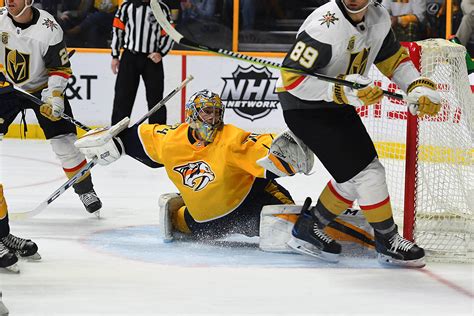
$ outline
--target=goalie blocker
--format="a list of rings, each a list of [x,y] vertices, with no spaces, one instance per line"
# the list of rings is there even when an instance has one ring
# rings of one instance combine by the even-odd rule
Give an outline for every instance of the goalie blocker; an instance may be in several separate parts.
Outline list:
[[[260,217],[260,231],[259,246],[261,250],[271,252],[290,253],[294,252],[287,244],[292,235],[290,234],[297,216],[294,215],[299,215],[302,208],[300,205],[268,205],[263,207]],[[326,233],[336,240],[344,242],[355,243],[373,249],[374,245],[373,229],[368,223],[360,210],[352,209],[348,209],[325,229]],[[173,227],[172,220],[172,214],[185,205],[181,196],[177,193],[167,193],[160,196],[159,201],[159,238],[165,243],[172,242],[177,232]]]

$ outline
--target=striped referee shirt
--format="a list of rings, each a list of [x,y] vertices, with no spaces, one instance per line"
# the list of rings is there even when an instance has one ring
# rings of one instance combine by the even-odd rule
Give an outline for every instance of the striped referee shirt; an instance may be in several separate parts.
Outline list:
[[[148,53],[159,52],[163,58],[167,54],[172,47],[173,41],[161,27],[153,15],[149,2],[143,2],[139,0],[125,0],[117,10],[113,23],[113,35],[111,47],[112,49],[112,56],[117,59],[120,55],[120,50],[122,47],[133,52]],[[169,21],[171,22],[170,10],[167,5],[160,1],[160,5],[166,14]]]

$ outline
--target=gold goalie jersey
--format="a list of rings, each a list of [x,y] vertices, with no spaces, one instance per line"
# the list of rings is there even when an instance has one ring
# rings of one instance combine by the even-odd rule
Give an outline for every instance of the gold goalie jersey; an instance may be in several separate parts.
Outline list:
[[[299,29],[295,43],[285,58],[283,63],[285,67],[300,69],[308,72],[324,74],[334,78],[340,75],[357,74],[367,76],[371,65],[375,64],[383,74],[390,78],[393,76],[395,69],[403,63],[409,63],[413,68],[406,49],[400,46],[391,29],[391,22],[389,14],[385,7],[370,5],[363,21],[357,24],[349,18],[340,0],[327,3],[316,9],[305,21]],[[333,102],[333,96],[329,88],[329,83],[313,77],[303,76],[283,71],[277,83],[277,92],[287,92],[302,100]]]
[[[29,92],[36,92],[48,87],[54,90],[63,91],[71,74],[70,64],[67,51],[63,39],[63,32],[61,28],[52,16],[45,11],[33,8],[33,20],[27,24],[19,24],[14,21],[8,13],[7,8],[3,7],[0,10],[0,31],[1,35],[0,54],[0,64],[3,64],[6,75],[14,84],[21,87]]]
[[[130,129],[120,135],[127,154],[148,165],[154,167],[164,166],[169,178],[179,190],[190,213],[197,222],[204,222],[219,218],[231,212],[241,204],[250,191],[256,177],[264,178],[266,170],[258,165],[255,161],[266,156],[274,136],[270,134],[254,134],[243,130],[232,125],[224,125],[212,143],[202,147],[193,136],[193,132],[187,123],[174,125],[156,125],[142,124],[136,129]]]

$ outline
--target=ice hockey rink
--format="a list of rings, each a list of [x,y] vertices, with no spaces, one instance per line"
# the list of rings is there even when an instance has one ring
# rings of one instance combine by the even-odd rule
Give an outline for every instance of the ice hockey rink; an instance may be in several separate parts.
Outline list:
[[[72,189],[63,194],[38,216],[24,221],[11,222],[12,233],[35,241],[43,258],[38,262],[19,261],[21,274],[0,271],[0,288],[3,293],[3,301],[13,315],[297,315],[474,315],[473,266],[468,264],[429,263],[424,269],[405,269],[381,267],[371,251],[361,254],[345,253],[339,264],[330,264],[296,254],[274,254],[259,251],[255,239],[239,237],[212,244],[201,244],[181,242],[163,243],[158,239],[158,197],[163,193],[176,191],[163,170],[151,169],[127,157],[107,167],[98,166],[93,169],[95,188],[104,203],[100,219],[87,213]],[[11,213],[31,210],[62,184],[66,179],[47,142],[39,141],[5,139],[0,144],[0,181],[5,185],[5,193]],[[318,165],[313,175],[292,177],[281,181],[291,192],[296,201],[301,204],[307,195],[315,199],[329,177]]]

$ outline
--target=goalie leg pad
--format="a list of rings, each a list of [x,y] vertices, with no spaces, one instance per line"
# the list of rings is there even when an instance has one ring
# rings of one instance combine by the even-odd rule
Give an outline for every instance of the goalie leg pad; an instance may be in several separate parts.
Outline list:
[[[167,193],[161,195],[159,199],[159,237],[165,242],[171,242],[173,239],[173,225],[172,221],[173,213],[178,212],[179,209],[185,205],[183,200],[181,196],[176,193]]]
[[[301,211],[302,205],[267,205],[262,208],[260,226],[259,248],[264,251],[272,252],[289,253],[295,252],[286,244],[292,237],[291,232],[295,222]],[[355,209],[347,209],[334,221],[325,227],[324,231],[335,240],[350,243],[356,243],[371,249],[374,249],[374,232],[372,226],[367,221],[362,211]]]
[[[369,223],[361,210],[349,208],[340,215],[332,222],[325,227],[325,232],[333,238],[341,242],[356,243],[371,249],[374,249],[375,245],[373,228]]]
[[[267,205],[262,208],[260,216],[259,248],[264,251],[273,252],[293,253],[294,252],[287,244],[291,237],[292,236],[291,231],[297,218],[301,211],[302,207],[297,205]]]

